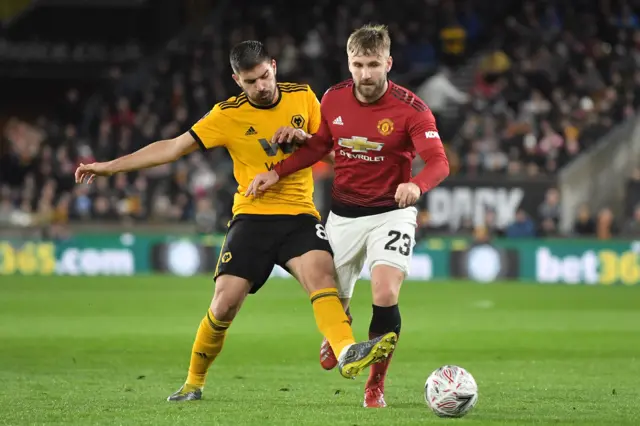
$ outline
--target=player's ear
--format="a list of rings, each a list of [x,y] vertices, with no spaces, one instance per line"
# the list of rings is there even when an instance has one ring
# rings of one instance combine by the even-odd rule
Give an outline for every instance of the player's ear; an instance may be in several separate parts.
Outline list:
[[[238,86],[242,88],[241,83],[240,85],[240,80],[239,76],[234,73],[232,75],[233,80],[235,81]]]
[[[276,60],[274,59],[271,60],[271,64],[273,71],[274,75],[276,75],[277,71],[277,67]]]
[[[393,62],[393,60],[392,56],[389,56],[387,60],[387,67],[386,71],[389,72],[391,70]]]

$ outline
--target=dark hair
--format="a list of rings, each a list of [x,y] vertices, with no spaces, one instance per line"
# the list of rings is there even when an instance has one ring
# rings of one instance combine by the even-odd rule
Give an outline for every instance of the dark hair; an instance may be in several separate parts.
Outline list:
[[[230,53],[230,63],[233,70],[236,73],[249,70],[266,61],[270,61],[272,59],[262,42],[252,40],[248,40],[239,43],[233,47]]]

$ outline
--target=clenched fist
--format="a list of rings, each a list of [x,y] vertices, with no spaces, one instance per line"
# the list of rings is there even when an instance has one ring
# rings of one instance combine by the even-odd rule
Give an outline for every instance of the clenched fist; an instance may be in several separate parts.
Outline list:
[[[421,195],[421,189],[415,184],[410,182],[408,183],[403,183],[399,185],[396,191],[395,200],[398,204],[400,208],[403,208],[411,206],[415,204]]]

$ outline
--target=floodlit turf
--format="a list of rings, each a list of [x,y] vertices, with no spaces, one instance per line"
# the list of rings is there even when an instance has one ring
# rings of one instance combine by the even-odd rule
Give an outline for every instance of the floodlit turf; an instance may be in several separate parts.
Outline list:
[[[148,277],[144,278],[36,278],[0,277],[0,424],[209,425],[395,425],[428,424],[520,425],[525,424],[640,425],[640,288],[448,283],[408,283],[403,290],[401,305],[403,317],[402,334],[387,385],[388,410],[367,410],[361,407],[365,376],[349,382],[335,371],[325,372],[317,362],[321,337],[315,328],[311,307],[302,290],[292,281],[271,281],[258,295],[250,297],[230,330],[226,346],[210,373],[203,402],[169,403],[164,400],[183,383],[195,330],[209,303],[212,286],[209,278]],[[428,411],[423,401],[423,383],[430,372],[446,362],[462,365],[474,375],[481,391],[477,408],[463,420],[439,419]],[[359,283],[353,310],[357,337],[365,338],[370,314],[370,291],[367,283]]]

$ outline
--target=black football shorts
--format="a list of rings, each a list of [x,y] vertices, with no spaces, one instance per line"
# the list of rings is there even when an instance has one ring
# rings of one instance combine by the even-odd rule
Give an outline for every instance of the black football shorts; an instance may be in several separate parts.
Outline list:
[[[319,250],[326,251],[333,255],[323,224],[316,217],[307,214],[293,215],[267,215],[241,214],[235,216],[229,224],[227,233],[217,263],[214,279],[225,274],[247,279],[253,285],[249,293],[255,293],[262,287],[269,277],[276,264],[286,269],[286,263],[291,259],[302,255],[313,250]]]

